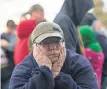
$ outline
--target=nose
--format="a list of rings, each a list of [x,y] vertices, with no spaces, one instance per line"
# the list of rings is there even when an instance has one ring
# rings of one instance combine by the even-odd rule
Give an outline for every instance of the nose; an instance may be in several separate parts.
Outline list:
[[[52,50],[57,48],[56,44],[49,44],[49,50]]]

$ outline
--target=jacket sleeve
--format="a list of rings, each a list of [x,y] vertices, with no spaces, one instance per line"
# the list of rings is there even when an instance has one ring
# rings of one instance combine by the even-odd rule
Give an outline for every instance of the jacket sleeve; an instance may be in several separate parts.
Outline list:
[[[9,43],[7,47],[4,48],[11,52],[13,52],[14,48],[15,45],[17,41],[17,38],[14,34],[13,37],[12,36],[11,40],[9,40],[8,35],[4,33],[2,34],[1,35],[1,39],[3,39],[7,41],[9,42],[7,43]]]
[[[55,85],[56,89],[98,89],[98,87],[94,73],[90,65],[84,66],[79,66],[79,64],[73,69],[76,70],[70,73],[71,74],[66,74],[62,72],[55,78]],[[76,73],[73,73],[74,72]]]
[[[14,38],[10,41],[12,42],[9,42],[8,46],[5,48],[10,51],[10,52],[14,50],[15,45],[17,41],[16,38]]]
[[[45,66],[42,66],[39,68],[32,69],[34,70],[30,72],[31,71],[26,71],[25,68],[26,70],[25,66],[21,66],[23,67],[19,67],[18,70],[16,67],[15,69],[10,80],[10,82],[9,89],[53,89],[54,87],[54,80],[52,74],[52,73],[49,68]]]

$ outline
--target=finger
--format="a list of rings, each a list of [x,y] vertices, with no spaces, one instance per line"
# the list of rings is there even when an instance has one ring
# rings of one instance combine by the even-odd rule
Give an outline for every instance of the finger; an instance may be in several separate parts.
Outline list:
[[[61,50],[60,54],[60,58],[61,60],[65,60],[66,54],[66,50],[64,46]]]
[[[63,48],[61,48],[59,57],[59,61],[62,60],[63,60]]]
[[[53,72],[53,77],[55,78],[59,73],[60,72]]]
[[[65,59],[66,57],[66,51],[65,46],[62,50],[62,52]]]
[[[37,46],[35,45],[33,45],[33,49],[34,47],[33,51],[36,52],[37,52]]]
[[[60,72],[60,68],[61,69],[63,64],[62,61],[58,61],[60,62],[55,62],[57,63],[53,64],[53,71],[59,70]]]
[[[55,63],[53,65],[53,71],[60,71],[63,65],[65,59],[64,55],[65,57],[65,49],[63,47],[60,51],[60,53],[59,60]]]

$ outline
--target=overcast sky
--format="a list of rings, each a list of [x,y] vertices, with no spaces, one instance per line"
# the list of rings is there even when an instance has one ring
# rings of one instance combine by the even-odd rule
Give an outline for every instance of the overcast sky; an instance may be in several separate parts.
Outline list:
[[[17,23],[19,20],[19,18],[21,14],[27,11],[28,11],[28,10],[32,5],[37,3],[43,6],[45,10],[45,16],[47,20],[52,21],[54,18],[56,14],[57,14],[61,7],[64,1],[65,0],[0,0],[0,12],[1,10],[0,17],[0,33],[4,31],[5,30],[5,26],[6,22],[8,19],[12,19],[16,21]],[[105,7],[104,11],[105,9],[107,12],[107,0],[104,0]]]
[[[45,11],[45,16],[47,20],[51,21],[53,20],[55,16],[58,12],[60,9],[62,5],[64,0],[2,0],[2,1],[0,0],[0,11],[2,11],[0,14],[0,32],[3,32],[4,31],[6,22],[8,19],[12,19],[16,21],[17,22],[18,22],[21,14],[27,11],[28,11],[28,10],[31,6],[35,4],[39,4],[42,5]]]

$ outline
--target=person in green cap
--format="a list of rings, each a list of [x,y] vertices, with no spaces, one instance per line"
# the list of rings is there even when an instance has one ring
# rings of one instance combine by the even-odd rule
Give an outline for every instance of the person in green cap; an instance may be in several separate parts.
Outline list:
[[[94,33],[93,29],[89,26],[88,25],[84,25],[79,27],[79,31],[81,35],[85,49],[84,47],[84,55],[87,57],[91,64],[94,70],[94,71],[96,74],[98,82],[99,88],[100,89],[101,85],[101,82],[102,70],[104,58],[104,53],[103,55],[102,49],[100,45],[97,41],[95,36]]]

